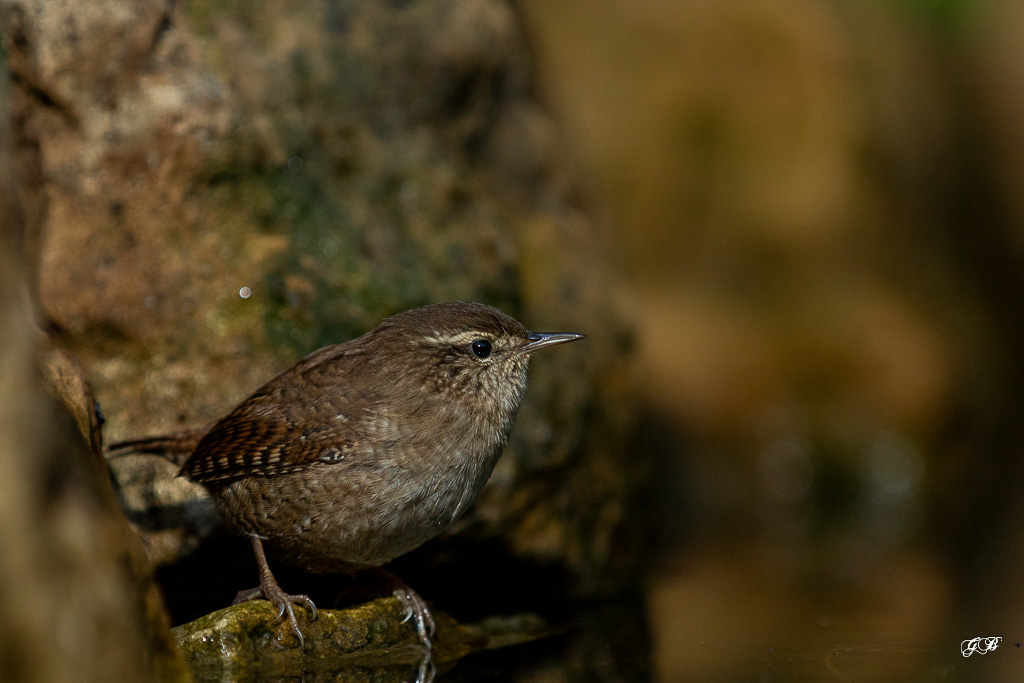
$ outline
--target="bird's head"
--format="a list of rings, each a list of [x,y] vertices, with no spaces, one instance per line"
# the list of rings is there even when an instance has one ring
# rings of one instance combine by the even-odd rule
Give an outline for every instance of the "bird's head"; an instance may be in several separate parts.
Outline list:
[[[512,317],[491,306],[469,302],[453,302],[430,305],[402,312],[383,321],[374,332],[376,344],[402,358],[405,371],[401,384],[412,384],[445,400],[464,405],[469,404],[476,411],[493,411],[503,422],[511,419],[517,411],[525,390],[527,366],[531,355],[539,349],[585,338],[581,333],[533,333]]]

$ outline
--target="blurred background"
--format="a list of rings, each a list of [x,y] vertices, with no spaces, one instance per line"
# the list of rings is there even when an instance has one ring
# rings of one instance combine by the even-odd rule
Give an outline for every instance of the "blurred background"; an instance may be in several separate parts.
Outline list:
[[[49,341],[67,354],[55,375],[75,378],[79,426],[99,444],[100,424],[86,380],[105,409],[107,442],[212,420],[269,376],[316,346],[355,336],[389,313],[431,301],[473,297],[502,307],[538,328],[583,330],[588,345],[537,363],[516,431],[488,489],[460,532],[491,542],[458,558],[441,542],[438,582],[486,611],[518,590],[490,572],[520,575],[508,554],[558,575],[544,591],[521,579],[518,592],[601,599],[630,592],[642,605],[606,613],[587,647],[555,654],[561,665],[520,674],[521,663],[486,671],[499,680],[1019,680],[1024,672],[1024,419],[1024,4],[1016,0],[521,0],[289,2],[236,3],[9,0],[1,5],[5,114],[0,129],[0,315],[0,361],[21,371],[30,366],[30,299]],[[118,471],[118,501],[101,467],[88,470],[125,545],[90,575],[66,558],[90,558],[95,536],[53,501],[69,447],[60,443],[0,483],[1,578],[0,635],[32,621],[32,638],[0,637],[0,674],[51,660],[49,614],[64,614],[67,679],[118,652],[146,659],[118,633],[93,646],[111,622],[132,635],[144,589],[165,651],[174,654],[166,628],[221,606],[239,580],[217,563],[218,592],[186,615],[176,604],[212,572],[198,560],[171,578],[172,563],[186,564],[215,522],[169,465]],[[33,375],[0,372],[0,438],[25,426]],[[84,604],[118,592],[91,589],[117,570],[148,579],[151,564],[160,582],[90,611],[70,606],[60,591],[76,587]],[[962,640],[1001,636],[997,652],[965,658]],[[422,591],[447,609],[455,604],[425,569]],[[28,578],[39,577],[40,608],[25,609]],[[449,680],[479,680],[469,660],[456,666]],[[34,527],[18,515],[28,508],[54,525]],[[0,439],[0,457],[30,452]],[[238,576],[251,575],[251,558],[237,554]],[[127,531],[119,503],[143,536]],[[50,432],[48,412],[33,430]],[[58,560],[33,549],[49,543]]]
[[[563,127],[568,153],[589,183],[591,204],[614,226],[614,244],[635,296],[635,316],[644,368],[642,438],[656,459],[658,550],[650,595],[654,667],[661,680],[729,680],[731,674],[783,675],[773,666],[807,671],[812,679],[906,680],[939,676],[999,677],[1024,670],[1024,606],[1021,590],[1021,439],[1024,254],[1024,5],[1015,1],[621,0],[520,1],[536,58],[542,98]],[[958,650],[962,638],[1001,635],[1009,649],[965,661]],[[797,642],[790,664],[771,664],[770,651]]]

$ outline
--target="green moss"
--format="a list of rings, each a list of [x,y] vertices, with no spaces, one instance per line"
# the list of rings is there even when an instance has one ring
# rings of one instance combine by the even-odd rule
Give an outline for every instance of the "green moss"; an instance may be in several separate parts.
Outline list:
[[[305,641],[303,649],[298,649],[298,641],[285,622],[277,620],[277,611],[269,602],[257,600],[225,608],[173,629],[178,646],[188,664],[202,678],[219,678],[229,674],[234,679],[239,675],[294,675],[310,671],[328,671],[358,669],[377,670],[382,667],[415,667],[422,660],[423,648],[414,630],[404,619],[403,608],[396,598],[385,598],[344,610],[320,610],[316,620],[309,620],[305,610],[296,611]],[[434,639],[433,660],[438,663],[458,659],[486,647],[489,638],[461,626],[447,615],[435,614],[438,626]]]
[[[215,23],[220,19],[229,19],[242,25],[252,30],[258,27],[261,22],[258,18],[258,13],[253,12],[253,3],[246,0],[195,0],[184,5],[188,22],[199,37],[206,37],[213,34]]]

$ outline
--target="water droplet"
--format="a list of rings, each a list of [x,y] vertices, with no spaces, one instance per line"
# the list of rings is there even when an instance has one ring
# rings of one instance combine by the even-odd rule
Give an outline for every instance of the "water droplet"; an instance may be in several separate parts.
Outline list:
[[[334,241],[330,238],[325,236],[320,238],[319,245],[321,251],[323,255],[329,257],[333,256],[338,252],[338,248]]]
[[[238,295],[243,299],[248,299],[252,294],[251,288],[247,286],[244,286],[239,289]]]

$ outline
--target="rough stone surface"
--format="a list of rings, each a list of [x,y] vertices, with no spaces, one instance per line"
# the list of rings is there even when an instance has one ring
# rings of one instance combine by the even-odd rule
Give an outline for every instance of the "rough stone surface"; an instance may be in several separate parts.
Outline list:
[[[306,611],[297,612],[306,642],[300,657],[299,643],[286,621],[277,619],[277,610],[266,601],[258,600],[222,609],[174,629],[178,645],[191,667],[203,678],[221,678],[226,675],[294,675],[309,671],[376,670],[384,663],[407,674],[410,668],[415,669],[423,659],[424,650],[415,632],[408,622],[403,623],[403,608],[396,598],[386,598],[345,610],[319,610],[317,620],[309,620]],[[488,639],[458,624],[447,615],[435,614],[439,626],[433,641],[432,658],[435,664],[459,659],[486,646]]]
[[[37,328],[24,259],[24,218],[11,165],[6,74],[0,61],[0,474],[0,680],[47,683],[82,681],[185,681],[191,679],[171,640],[167,615],[143,548],[124,517],[111,483],[108,469],[100,454],[98,421],[92,396],[76,363],[66,353],[51,348],[40,352],[42,335]]]
[[[557,133],[531,95],[530,64],[515,12],[503,0],[291,2],[272,0],[248,3],[3,0],[3,32],[13,82],[15,157],[38,299],[57,338],[83,365],[108,420],[107,441],[202,424],[222,414],[272,375],[314,347],[355,337],[392,312],[434,301],[469,299],[495,304],[536,330],[587,332],[586,344],[534,362],[527,398],[505,457],[461,532],[500,539],[516,554],[566,566],[585,591],[623,578],[638,558],[632,508],[645,469],[624,447],[633,422],[629,332],[603,252],[603,235],[580,205],[576,190],[558,162]],[[169,562],[191,547],[212,523],[200,488],[173,477],[173,466],[141,457],[114,462],[124,499],[155,563]]]

